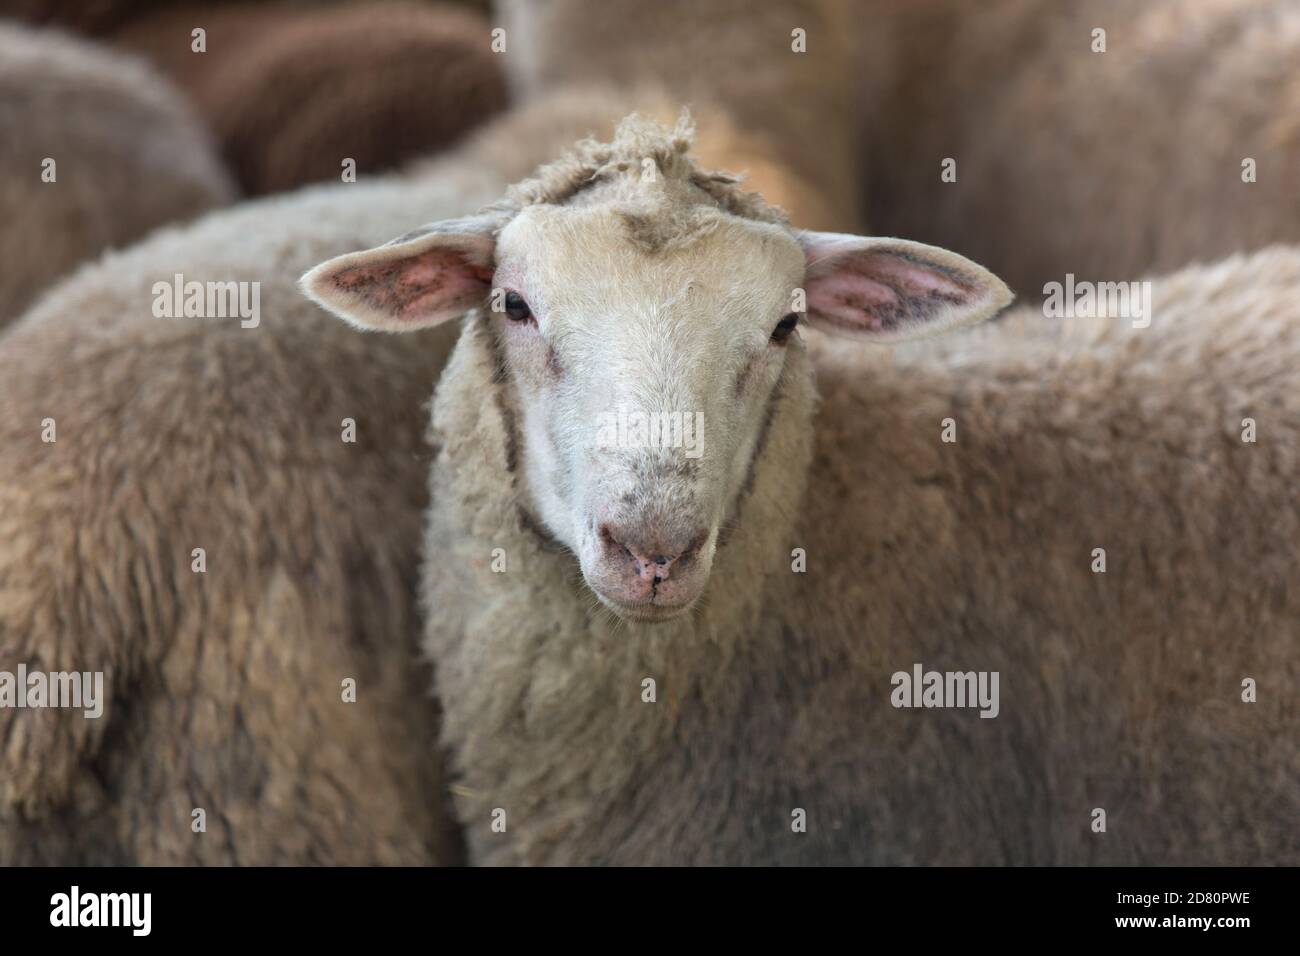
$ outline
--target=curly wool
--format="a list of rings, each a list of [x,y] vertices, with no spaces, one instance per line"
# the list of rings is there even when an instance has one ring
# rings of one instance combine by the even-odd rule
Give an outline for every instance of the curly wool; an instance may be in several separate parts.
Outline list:
[[[688,111],[683,111],[672,128],[635,113],[621,121],[609,143],[590,138],[580,141],[560,159],[540,167],[532,177],[509,188],[506,201],[517,208],[537,204],[558,205],[609,199],[609,191],[618,197],[615,208],[627,226],[629,240],[654,252],[688,241],[717,222],[704,211],[716,209],[753,220],[783,225],[788,221],[784,211],[766,202],[759,194],[741,189],[742,176],[703,169],[688,155],[694,143],[694,124]]]

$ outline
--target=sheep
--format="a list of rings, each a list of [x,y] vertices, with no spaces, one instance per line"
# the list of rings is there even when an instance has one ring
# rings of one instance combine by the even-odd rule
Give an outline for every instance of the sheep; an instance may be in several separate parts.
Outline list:
[[[481,15],[443,5],[365,2],[305,13],[298,4],[178,6],[137,20],[115,34],[113,40],[150,58],[188,92],[216,131],[226,157],[248,195],[258,195],[339,177],[341,162],[350,158],[363,176],[385,172],[417,156],[443,148],[506,106],[505,80],[489,44],[489,30]],[[192,53],[190,31],[199,25],[206,30],[206,53]]]
[[[98,36],[111,32],[153,6],[148,2],[142,3],[138,0],[105,0],[91,4],[82,3],[71,0],[8,0],[5,11],[6,16],[34,24],[59,27],[92,36]]]
[[[163,223],[190,218],[232,200],[235,191],[203,127],[171,85],[136,59],[56,32],[0,23],[0,201],[0,261],[5,262],[5,279],[0,285],[0,328],[13,319],[54,279],[104,249],[126,244]]]
[[[872,228],[950,247],[984,262],[1019,292],[1035,292],[1070,273],[1082,280],[1120,281],[1300,238],[1293,172],[1300,166],[1300,88],[1293,75],[1300,56],[1300,8],[1287,0],[1165,0],[1140,4],[1111,0],[1063,5],[1046,0],[1008,0],[975,6],[947,0],[918,3],[877,0],[863,8],[854,40],[864,69],[858,86],[867,218]]]
[[[303,276],[304,292],[354,325],[400,332],[435,327],[470,310],[433,400],[431,498],[422,575],[426,636],[471,861],[486,864],[1228,864],[1300,862],[1296,644],[1300,591],[1293,587],[1300,404],[1293,373],[1300,356],[1300,249],[1277,247],[1157,279],[1147,318],[1050,319],[1030,306],[959,336],[897,348],[892,364],[863,359],[870,348],[980,322],[1011,299],[1000,279],[958,255],[914,242],[792,230],[773,209],[690,160],[688,131],[630,118],[611,144],[586,143],[480,212],[322,263]],[[611,417],[703,417],[695,456],[679,432],[609,432]],[[868,343],[852,349],[819,337],[823,330]],[[654,178],[630,160],[653,157]]]
[[[0,864],[348,864],[457,862],[461,851],[440,805],[428,676],[416,665],[415,579],[425,460],[420,404],[450,344],[438,338],[391,345],[340,334],[293,289],[295,275],[322,255],[377,238],[416,211],[443,215],[500,189],[486,167],[465,163],[429,180],[374,180],[242,205],[105,257],[54,290],[0,339],[0,632],[0,672],[102,672],[108,704],[98,721],[73,710],[0,709]],[[257,320],[155,318],[178,272],[186,281],[259,282]]]

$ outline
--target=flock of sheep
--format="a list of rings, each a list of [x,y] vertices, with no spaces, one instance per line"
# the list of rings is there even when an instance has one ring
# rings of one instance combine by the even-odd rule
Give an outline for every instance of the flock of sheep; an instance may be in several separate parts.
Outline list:
[[[1300,863],[1300,596],[1293,557],[1300,517],[1300,203],[1300,9],[1272,0],[1122,2],[795,0],[642,3],[518,0],[498,10],[514,104],[459,145],[399,173],[246,202],[107,252],[74,272],[40,206],[39,158],[3,179],[32,234],[12,244],[1,298],[0,415],[0,664],[105,673],[109,704],[98,722],[70,710],[0,710],[0,863]],[[711,533],[709,588],[691,614],[649,625],[599,609],[540,490],[550,472],[537,453],[551,394],[491,309],[403,336],[362,335],[303,296],[298,278],[326,261],[382,266],[451,249],[480,270],[544,208],[596,218],[653,198],[655,222],[725,218],[702,242],[716,271],[778,275],[799,238],[715,169],[736,170],[799,229],[900,236],[949,248],[1000,275],[1024,303],[976,328],[888,350],[801,331],[770,366],[769,399],[735,433],[751,439],[725,515]],[[180,221],[228,200],[232,189],[200,132],[172,137],[139,181],[122,158],[122,191],[106,215]],[[1001,674],[999,716],[890,707],[890,675],[914,664]],[[1080,281],[1152,280],[1151,322],[1045,318],[1038,290],[1070,274]],[[196,282],[260,282],[260,324],[154,317],[154,285],[179,274]],[[868,254],[933,267],[924,288],[987,292],[962,318],[985,318],[1002,287],[964,259],[899,243]],[[67,40],[0,32],[0,85],[58,70]],[[105,67],[97,95],[126,101],[141,119],[178,108],[149,76]],[[309,273],[307,292],[360,322],[372,307],[319,283],[341,268]],[[589,251],[598,264],[630,261],[632,243],[602,232]],[[575,254],[549,262],[543,245],[533,268],[550,276],[573,273]],[[553,182],[578,173],[599,186],[565,190]],[[672,127],[687,102],[698,132]],[[593,361],[562,392],[606,371]],[[771,229],[762,246],[726,244]],[[638,186],[648,156],[659,181]]]

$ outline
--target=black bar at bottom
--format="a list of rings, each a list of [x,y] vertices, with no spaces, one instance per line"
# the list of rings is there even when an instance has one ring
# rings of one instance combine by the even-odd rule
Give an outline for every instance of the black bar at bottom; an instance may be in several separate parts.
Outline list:
[[[1267,869],[979,869],[630,870],[206,869],[153,868],[145,869],[0,869],[0,917],[6,943],[36,938],[54,943],[75,933],[79,942],[157,940],[211,944],[288,941],[301,944],[412,938],[433,946],[495,945],[511,937],[540,944],[586,940],[610,946],[679,942],[717,936],[734,945],[748,936],[766,945],[784,936],[811,946],[817,939],[868,942],[904,934],[927,944],[942,940],[1066,940],[1103,938],[1185,942],[1196,937],[1224,944],[1295,930],[1296,871]]]

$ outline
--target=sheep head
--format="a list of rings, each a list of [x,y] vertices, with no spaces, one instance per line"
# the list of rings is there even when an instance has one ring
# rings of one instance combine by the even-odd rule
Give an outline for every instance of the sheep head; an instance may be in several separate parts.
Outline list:
[[[319,304],[361,327],[394,331],[423,328],[485,308],[507,375],[529,508],[577,557],[588,588],[618,616],[641,621],[668,620],[690,609],[705,589],[720,537],[754,465],[771,396],[791,363],[791,351],[801,351],[800,324],[877,342],[896,342],[979,321],[1011,301],[1004,284],[984,269],[952,253],[901,240],[796,231],[756,195],[740,191],[733,177],[700,171],[688,158],[689,126],[670,131],[632,116],[609,144],[587,142],[475,217],[435,224],[386,245],[328,260],[303,277],[303,290]]]

